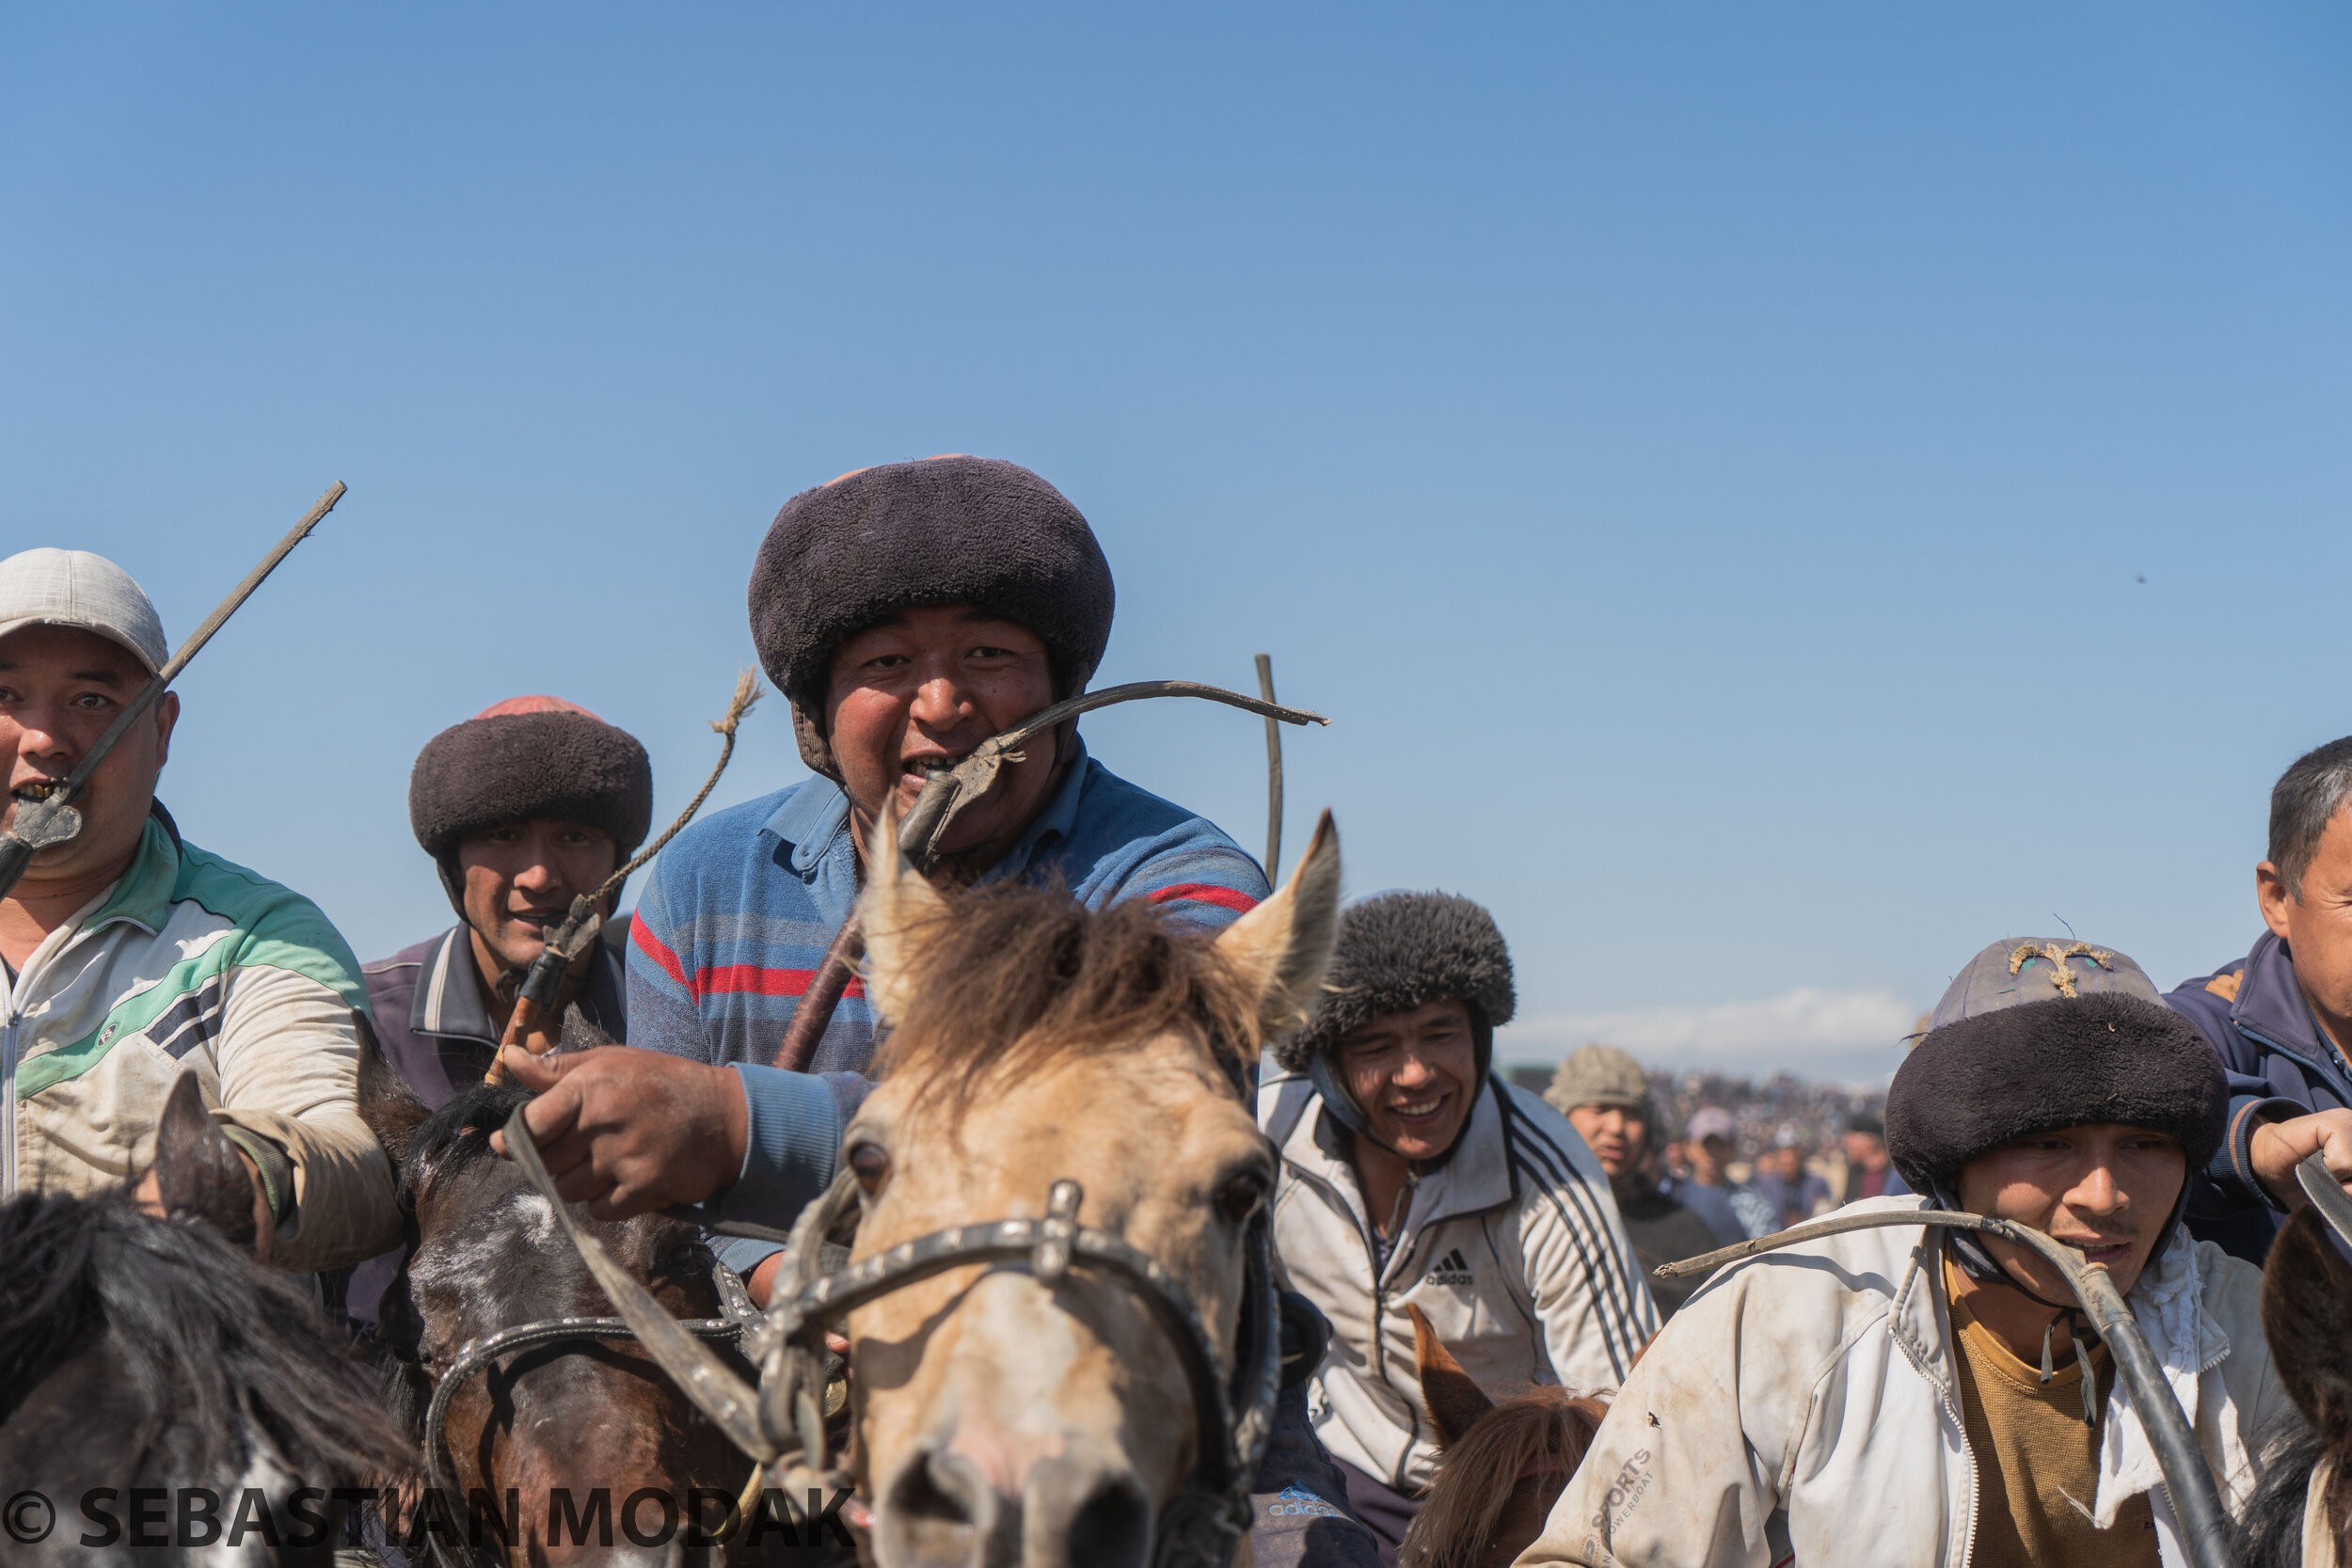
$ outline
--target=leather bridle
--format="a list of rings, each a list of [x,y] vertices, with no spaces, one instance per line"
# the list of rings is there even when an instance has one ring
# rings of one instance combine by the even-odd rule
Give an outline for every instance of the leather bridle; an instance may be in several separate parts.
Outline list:
[[[856,1210],[855,1176],[845,1170],[796,1227],[780,1272],[798,1283],[794,1293],[772,1307],[759,1337],[761,1425],[797,1439],[804,1465],[838,1485],[849,1485],[847,1474],[828,1473],[821,1410],[823,1325],[921,1280],[975,1264],[1025,1263],[1037,1281],[1051,1288],[1075,1267],[1089,1269],[1139,1299],[1176,1351],[1193,1403],[1200,1449],[1183,1490],[1162,1506],[1154,1532],[1154,1568],[1226,1568],[1250,1524],[1249,1486],[1271,1429],[1280,1376],[1279,1326],[1268,1219],[1263,1209],[1251,1218],[1246,1237],[1245,1285],[1231,1380],[1219,1370],[1215,1342],[1188,1292],[1159,1262],[1114,1234],[1076,1224],[1083,1188],[1072,1179],[1053,1182],[1043,1219],[1009,1219],[936,1230],[828,1275],[813,1267],[819,1243]]]
[[[625,1318],[564,1316],[517,1323],[465,1342],[446,1368],[436,1378],[424,1422],[421,1444],[430,1509],[432,1497],[447,1500],[460,1496],[446,1447],[446,1425],[450,1405],[469,1379],[500,1358],[546,1345],[569,1341],[637,1338],[636,1332]],[[714,1261],[711,1274],[722,1315],[705,1320],[676,1320],[679,1329],[706,1341],[738,1341],[763,1321],[739,1276],[725,1263]],[[427,1538],[446,1568],[453,1568],[442,1534],[427,1527]]]
[[[637,1281],[610,1259],[557,1194],[518,1107],[504,1128],[507,1148],[544,1196],[633,1334],[694,1402],[766,1472],[776,1472],[787,1500],[815,1488],[827,1497],[853,1483],[831,1460],[824,1432],[825,1327],[853,1310],[939,1274],[975,1265],[1020,1265],[1050,1286],[1079,1267],[1138,1298],[1177,1352],[1194,1407],[1199,1450],[1183,1490],[1164,1504],[1156,1520],[1153,1568],[1229,1568],[1251,1521],[1249,1487],[1271,1429],[1280,1376],[1280,1337],[1269,1215],[1262,1207],[1246,1230],[1245,1287],[1231,1379],[1220,1370],[1215,1339],[1187,1291],[1159,1262],[1113,1233],[1077,1225],[1081,1186],[1067,1179],[1052,1183],[1044,1218],[1000,1220],[937,1230],[829,1274],[821,1265],[823,1248],[836,1231],[853,1228],[859,1193],[853,1173],[845,1169],[794,1224],[778,1275],[793,1288],[760,1319],[736,1327],[743,1354],[760,1370],[757,1390],[746,1386],[702,1343],[704,1324],[673,1321]]]

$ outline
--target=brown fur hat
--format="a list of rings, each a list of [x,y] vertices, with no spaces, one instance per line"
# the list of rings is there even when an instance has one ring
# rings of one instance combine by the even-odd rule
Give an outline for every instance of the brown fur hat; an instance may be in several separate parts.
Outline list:
[[[1104,652],[1116,598],[1109,566],[1086,519],[1057,490],[1032,471],[1009,462],[956,454],[859,469],[793,497],[781,508],[757,555],[748,589],[751,627],[763,668],[792,705],[796,736],[804,761],[818,773],[838,777],[825,732],[824,691],[833,653],[845,639],[894,610],[934,604],[968,604],[1027,627],[1047,645],[1058,698],[1081,691]]]
[[[1929,1030],[1897,1071],[1885,1105],[1885,1139],[1893,1162],[1913,1189],[1923,1194],[1952,1180],[1969,1161],[2023,1136],[2070,1127],[2112,1122],[2164,1132],[2182,1144],[2191,1173],[2203,1167],[2220,1147],[2229,1108],[2225,1078],[2215,1052],[2187,1020],[2157,1002],[2128,994],[2086,990],[2076,996],[2053,996],[1963,1017]]]
[[[1308,1026],[1275,1046],[1276,1060],[1288,1071],[1300,1071],[1349,1032],[1379,1016],[1410,1010],[1435,999],[1456,998],[1469,1005],[1483,1068],[1490,1055],[1492,1028],[1509,1021],[1515,1009],[1513,971],[1506,944],[1488,911],[1472,900],[1438,892],[1395,892],[1360,900],[1342,913],[1324,993]]]
[[[412,828],[421,846],[437,862],[446,862],[468,835],[503,822],[538,818],[568,820],[607,832],[624,858],[644,841],[651,822],[653,787],[648,753],[635,738],[575,705],[551,697],[531,695],[502,702],[433,737],[421,752],[411,772],[409,800]]]

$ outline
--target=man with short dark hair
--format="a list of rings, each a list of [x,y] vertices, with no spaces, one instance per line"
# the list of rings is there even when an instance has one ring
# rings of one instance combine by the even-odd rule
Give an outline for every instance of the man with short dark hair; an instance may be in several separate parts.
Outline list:
[[[1901,1195],[1909,1190],[1894,1167],[1888,1153],[1883,1118],[1871,1113],[1859,1112],[1849,1117],[1840,1141],[1846,1164],[1844,1186],[1838,1200],[1842,1204],[1878,1196]]]
[[[2065,1279],[2036,1251],[1973,1232],[1901,1224],[1816,1238],[1724,1266],[1675,1317],[1628,1381],[1522,1568],[1760,1568],[1789,1561],[1891,1568],[1926,1564],[2065,1564],[2069,1568],[2147,1568],[2187,1560],[2137,1394],[2120,1398],[2111,1353],[2088,1336]],[[2220,1069],[2192,1027],[2164,1007],[2139,967],[2111,950],[2037,940],[1994,943],[1963,969],[1891,1085],[1885,1117],[1894,1163],[1926,1197],[1878,1197],[1858,1207],[1895,1216],[1925,1208],[1988,1214],[2044,1232],[2108,1271],[2233,1507],[2250,1492],[2254,1456],[2293,1411],[2262,1334],[2260,1271],[2185,1234],[2179,1223],[2188,1177],[2222,1139],[2227,1100]]]
[[[1608,1174],[1619,1213],[1662,1318],[1668,1318],[1698,1286],[1698,1281],[1661,1281],[1650,1276],[1657,1266],[1709,1252],[1724,1244],[1707,1221],[1662,1190],[1654,1133],[1658,1118],[1647,1075],[1637,1059],[1616,1047],[1596,1043],[1580,1049],[1562,1062],[1545,1094],[1546,1101],[1567,1117]]]
[[[2294,1167],[2320,1151],[2331,1175],[2352,1186],[2352,736],[2314,749],[2292,764],[2272,790],[2267,858],[2254,869],[2258,905],[2267,928],[2246,958],[2174,989],[2164,1000],[2198,1026],[2229,1074],[2231,1107],[2228,1137],[2194,1185],[2188,1217],[2191,1231],[2254,1263],[2263,1261],[2283,1214],[2303,1202]]]

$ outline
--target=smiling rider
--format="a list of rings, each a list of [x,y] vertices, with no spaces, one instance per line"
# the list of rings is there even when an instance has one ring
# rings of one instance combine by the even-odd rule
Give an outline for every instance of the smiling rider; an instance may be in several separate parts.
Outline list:
[[[801,757],[815,776],[695,823],[664,850],[637,906],[628,956],[629,1045],[543,1060],[506,1055],[516,1081],[546,1091],[526,1112],[560,1190],[608,1218],[716,1196],[718,1213],[782,1229],[832,1178],[842,1126],[865,1094],[875,1024],[861,986],[842,997],[804,1073],[770,1066],[830,942],[853,911],[869,827],[884,810],[903,817],[931,772],[961,759],[981,742],[1086,688],[1107,645],[1115,598],[1109,567],[1085,517],[1041,476],[1009,462],[952,455],[856,470],[794,497],[782,507],[758,553],[748,592],[752,634],[765,671],[788,700]],[[1269,895],[1262,868],[1214,824],[1117,776],[1088,754],[1073,720],[1030,740],[938,846],[942,881],[1058,880],[1089,908],[1137,898],[1194,928],[1218,930]],[[1268,1458],[1258,1476],[1253,1547],[1265,1568],[1368,1563],[1371,1546],[1308,1428],[1295,1388],[1279,1409]],[[764,1302],[778,1248],[736,1239],[720,1249]]]
[[[412,829],[459,918],[450,929],[365,968],[380,1042],[391,1066],[430,1108],[485,1072],[511,1019],[523,975],[544,948],[546,930],[564,920],[574,897],[594,893],[644,837],[651,820],[653,790],[649,757],[637,739],[576,705],[549,695],[511,698],[436,735],[415,759],[408,796]],[[610,940],[591,944],[567,973],[536,1050],[627,1038],[623,966]],[[628,916],[605,931],[609,940],[626,934]]]
[[[256,1248],[279,1266],[306,1273],[338,1267],[380,1250],[400,1229],[389,1164],[356,1107],[358,1052],[352,1009],[365,1004],[357,959],[310,900],[186,842],[154,795],[181,712],[179,694],[167,691],[108,752],[76,801],[80,833],[37,853],[0,910],[0,1202],[25,1194],[95,1195],[126,1183],[151,1166],[165,1101],[184,1071],[196,1074],[205,1107],[238,1151],[254,1183]],[[0,750],[8,768],[4,819],[68,776],[169,656],[162,626],[148,596],[118,564],[88,552],[40,547],[0,561]]]
[[[865,1091],[874,1022],[860,985],[841,999],[804,1074],[770,1067],[825,949],[851,912],[864,879],[863,847],[878,812],[905,816],[930,771],[1087,685],[1108,640],[1114,598],[1109,568],[1084,516],[1039,476],[1009,462],[953,456],[858,470],[794,497],[782,508],[758,554],[749,590],[752,632],[765,669],[788,700],[802,759],[816,776],[696,822],[664,850],[638,903],[628,958],[629,1044],[645,1049],[572,1069],[590,1073],[572,1092],[632,1073],[610,1110],[648,1136],[647,1101],[691,1100],[738,1164],[722,1171],[683,1134],[660,1148],[678,1157],[658,1175],[652,1159],[588,1161],[595,1197],[627,1201],[648,1181],[726,1186],[726,1210],[781,1227],[830,1177],[840,1127]],[[1212,824],[1119,778],[1088,755],[1073,720],[1026,744],[992,790],[958,817],[942,847],[943,880],[1060,879],[1088,905],[1141,897],[1194,927],[1219,929],[1270,892],[1256,862]],[[775,1246],[735,1240],[722,1253],[764,1298]],[[569,1171],[580,1156],[561,1138],[548,1151],[551,1170]]]
[[[1800,1243],[1721,1268],[1677,1314],[1635,1370],[1539,1539],[1519,1563],[1760,1568],[1790,1560],[1875,1568],[1932,1562],[2149,1568],[2185,1561],[2149,1435],[2059,1273],[2036,1252],[1976,1234],[1897,1224]],[[2124,955],[2071,940],[2010,939],[1980,951],[1949,989],[1891,1085],[1885,1114],[1887,1146],[1905,1180],[1926,1196],[1867,1198],[1845,1211],[1958,1210],[2010,1220],[2050,1235],[2109,1271],[2233,1508],[2251,1485],[2249,1460],[2290,1410],[2260,1326],[2261,1272],[2188,1235],[2181,1222],[2188,1178],[2221,1143],[2228,1095],[2214,1053]]]
[[[1481,1386],[1560,1383],[1580,1395],[1613,1392],[1659,1322],[1600,1163],[1557,1110],[1491,1073],[1493,1028],[1511,1018],[1515,1001],[1510,956],[1487,911],[1445,893],[1391,893],[1359,902],[1343,913],[1325,995],[1309,1027],[1275,1050],[1285,1073],[1261,1088],[1259,1119],[1282,1153],[1275,1210],[1276,1241],[1295,1284],[1333,1323],[1333,1341],[1310,1390],[1315,1430],[1345,1471],[1351,1500],[1394,1555],[1438,1456],[1421,1391],[1408,1304],[1422,1308],[1447,1347]]]
[[[546,930],[564,919],[574,896],[595,893],[644,838],[650,824],[653,792],[649,757],[637,739],[574,704],[548,695],[511,698],[434,736],[411,768],[410,823],[459,919],[450,929],[364,967],[375,1033],[388,1063],[425,1105],[436,1109],[483,1076],[507,1027],[524,974],[543,950]],[[579,958],[564,978],[556,1008],[529,1042],[534,1050],[609,1043],[628,1037],[623,965],[617,942],[628,928],[624,915]],[[404,1244],[358,1266],[348,1284],[346,1313],[360,1323],[375,1323],[379,1300],[407,1253]]]

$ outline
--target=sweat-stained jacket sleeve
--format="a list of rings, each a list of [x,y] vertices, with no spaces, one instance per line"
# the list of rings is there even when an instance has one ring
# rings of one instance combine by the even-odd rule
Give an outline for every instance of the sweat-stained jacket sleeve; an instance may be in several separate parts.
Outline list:
[[[1508,1133],[1518,1180],[1534,1196],[1518,1208],[1522,1265],[1549,1360],[1563,1386],[1579,1394],[1609,1394],[1624,1383],[1643,1347],[1659,1332],[1661,1319],[1615,1203],[1605,1173],[1581,1139],[1558,1113],[1528,1097],[1512,1096]]]
[[[1789,1371],[1769,1346],[1756,1343],[1747,1318],[1749,1277],[1714,1281],[1684,1306],[1624,1384],[1588,1452],[1551,1511],[1542,1535],[1516,1560],[1520,1568],[1770,1568],[1787,1556],[1778,1489],[1779,1472],[1800,1433],[1804,1402],[1796,1401],[1797,1428],[1788,1426],[1783,1401],[1772,1397]]]
[[[401,1225],[390,1162],[357,1110],[358,1042],[351,1009],[366,1005],[358,964],[323,912],[298,895],[262,883],[245,927],[228,940],[236,945],[222,966],[219,1031],[213,1043],[218,1079],[217,1120],[268,1140],[286,1157],[294,1192],[282,1208],[272,1261],[281,1268],[306,1273],[356,1262],[382,1252],[397,1240]]]
[[[338,1267],[374,1256],[398,1240],[400,1221],[389,1161],[357,1110],[357,1037],[344,999],[300,975],[267,967],[231,971],[226,987],[224,1026],[217,1047],[222,1101],[215,1118],[267,1139],[285,1154],[294,1185],[290,1215],[280,1220],[271,1261],[299,1273]]]

